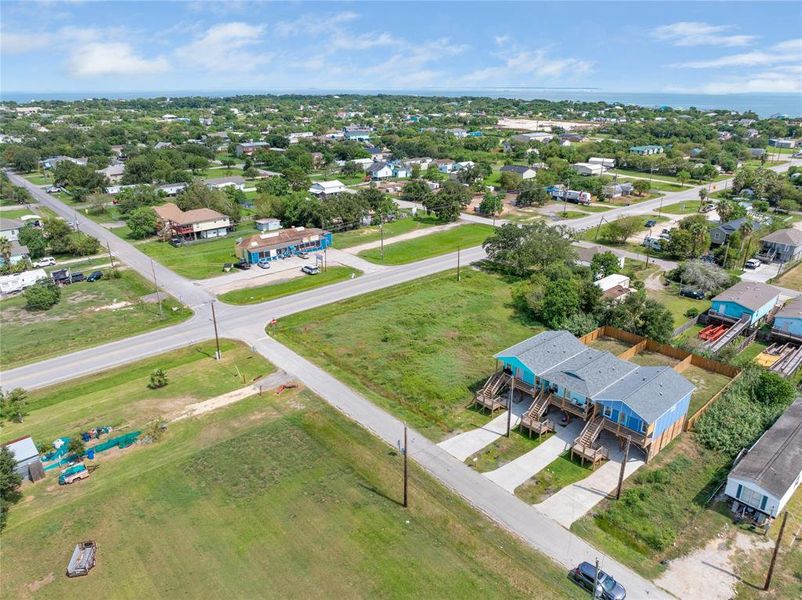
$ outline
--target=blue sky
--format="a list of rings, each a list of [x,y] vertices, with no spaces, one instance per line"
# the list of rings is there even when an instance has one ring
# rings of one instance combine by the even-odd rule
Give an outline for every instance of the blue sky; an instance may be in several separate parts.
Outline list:
[[[380,89],[387,90],[443,89],[470,90],[499,87],[551,87],[596,88],[607,91],[719,93],[756,92],[802,92],[802,10],[798,2],[550,2],[509,3],[499,2],[180,2],[4,1],[0,5],[0,88],[7,91],[48,92],[194,90]]]

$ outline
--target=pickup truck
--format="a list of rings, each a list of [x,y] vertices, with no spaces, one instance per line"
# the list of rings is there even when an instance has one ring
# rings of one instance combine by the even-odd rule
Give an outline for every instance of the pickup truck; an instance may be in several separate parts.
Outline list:
[[[67,485],[79,480],[89,478],[89,471],[83,463],[78,463],[63,470],[59,476],[58,481],[60,485]]]

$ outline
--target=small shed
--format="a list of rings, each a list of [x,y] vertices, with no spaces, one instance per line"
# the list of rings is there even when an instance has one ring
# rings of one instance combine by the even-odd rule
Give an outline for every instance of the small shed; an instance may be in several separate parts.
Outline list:
[[[275,231],[281,229],[281,223],[279,219],[273,218],[265,218],[261,219],[256,219],[255,222],[256,229],[259,231]]]
[[[26,436],[9,442],[4,446],[10,450],[14,457],[16,463],[15,470],[23,479],[31,481],[37,481],[44,478],[44,472],[37,448],[30,436]]]
[[[757,282],[742,281],[726,290],[712,299],[711,316],[725,320],[738,321],[745,315],[749,315],[749,324],[753,325],[768,315],[777,304],[779,300],[779,291],[770,285]]]

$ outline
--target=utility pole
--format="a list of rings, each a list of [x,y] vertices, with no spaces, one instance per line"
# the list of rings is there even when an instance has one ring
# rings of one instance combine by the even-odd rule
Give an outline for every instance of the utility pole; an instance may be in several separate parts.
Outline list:
[[[115,268],[113,256],[111,252],[109,243],[107,241],[107,249],[112,271],[114,271]]]
[[[381,250],[381,258],[382,264],[384,261],[384,240],[383,223],[383,219],[382,217],[380,222]]]
[[[327,251],[328,245],[324,246],[324,272],[328,271],[327,270]]]
[[[597,557],[595,561],[595,566],[594,579],[591,597],[595,599],[599,596],[597,596],[597,591],[599,571],[599,562]]]
[[[629,449],[630,449],[631,437],[627,435],[627,437],[624,455],[620,470],[617,490],[616,493],[616,500],[620,499],[625,472],[625,467],[628,459]]]
[[[458,245],[457,252],[457,282],[461,281],[460,262],[461,251],[461,247],[459,246]]]
[[[511,420],[513,400],[514,386],[514,371],[510,378],[510,389],[508,401],[507,429],[506,433],[506,437],[510,439],[511,427]]]
[[[155,293],[157,297],[159,308],[160,318],[164,318],[163,311],[162,302],[157,283],[154,262],[151,258],[151,265],[152,273],[154,284]]]
[[[214,300],[210,301],[214,329],[216,346],[216,360],[220,360],[222,356],[221,353],[217,326],[215,309],[214,304]]]
[[[403,457],[404,458],[403,467],[404,478],[403,485],[403,507],[408,508],[408,431],[407,424],[404,422],[404,434]]]
[[[764,587],[764,592],[769,590],[775,566],[776,560],[778,556],[784,531],[786,524],[788,515],[788,511],[786,511],[783,516],[783,520],[781,526],[777,539],[770,564],[769,569]]]

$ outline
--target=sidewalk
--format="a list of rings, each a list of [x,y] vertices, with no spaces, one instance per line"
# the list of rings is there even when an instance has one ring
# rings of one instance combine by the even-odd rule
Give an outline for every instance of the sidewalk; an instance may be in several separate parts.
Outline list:
[[[484,448],[506,433],[507,429],[507,411],[505,410],[489,422],[483,427],[462,433],[439,443],[438,446],[462,462]],[[521,417],[531,405],[531,400],[525,402],[513,403],[511,425],[513,429],[520,423]]]

